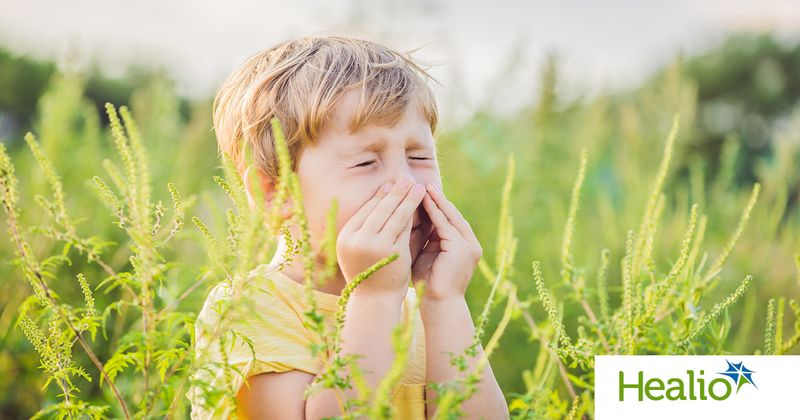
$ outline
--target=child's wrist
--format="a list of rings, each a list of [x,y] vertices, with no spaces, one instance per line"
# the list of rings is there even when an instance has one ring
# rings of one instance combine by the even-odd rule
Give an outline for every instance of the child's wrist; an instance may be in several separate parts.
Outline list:
[[[434,321],[443,318],[460,310],[468,309],[464,295],[449,295],[447,296],[430,296],[422,298],[420,304],[420,314],[424,321]]]
[[[432,305],[437,305],[444,304],[450,302],[456,302],[465,300],[465,293],[456,291],[451,291],[444,293],[437,293],[435,294],[425,289],[422,294],[421,305],[428,302]]]
[[[358,290],[361,288],[357,286],[350,296],[350,301],[367,302],[382,305],[380,304],[394,306],[401,305],[407,292],[407,288],[402,290],[392,291],[388,291],[384,290],[376,291],[365,289]]]

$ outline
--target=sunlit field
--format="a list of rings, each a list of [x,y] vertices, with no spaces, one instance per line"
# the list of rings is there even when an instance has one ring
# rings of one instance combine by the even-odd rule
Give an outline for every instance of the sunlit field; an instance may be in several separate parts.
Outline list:
[[[594,354],[800,354],[800,80],[800,44],[779,47],[770,38],[744,38],[695,57],[677,58],[635,89],[585,96],[562,97],[558,61],[544,62],[540,92],[519,112],[506,118],[481,109],[464,125],[445,127],[436,137],[445,193],[470,222],[485,252],[466,294],[477,329],[474,345],[482,344],[515,419],[593,418]],[[201,387],[204,356],[194,350],[194,321],[209,289],[220,282],[235,282],[256,265],[270,261],[280,231],[270,208],[250,211],[236,171],[218,155],[211,125],[211,101],[189,102],[177,96],[169,80],[154,74],[132,84],[130,94],[97,102],[88,75],[55,72],[48,77],[28,127],[0,143],[0,195],[2,202],[0,349],[0,417],[188,418],[187,391],[192,384]],[[360,388],[365,401],[350,408],[353,417],[392,418],[385,394],[398,378],[399,362],[376,390],[366,389],[357,377],[339,377],[336,367],[356,361],[337,357],[321,386]],[[462,363],[470,349],[452,359],[466,370],[460,380],[439,385],[440,418],[459,417],[459,404],[473,392],[477,376]],[[300,199],[303,194],[284,154],[280,197]],[[408,325],[400,325],[393,346],[402,354],[410,339]],[[311,328],[333,336],[314,312],[305,314]],[[209,400],[235,397],[232,389],[205,389]],[[293,258],[305,258],[310,250],[299,242]],[[248,340],[226,329],[222,341]],[[342,309],[351,289],[346,289],[339,304]],[[369,271],[351,286],[369,279]]]

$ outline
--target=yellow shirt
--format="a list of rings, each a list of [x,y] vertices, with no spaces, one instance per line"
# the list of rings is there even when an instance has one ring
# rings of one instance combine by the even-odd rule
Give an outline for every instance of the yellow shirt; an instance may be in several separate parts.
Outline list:
[[[309,308],[305,296],[305,287],[268,264],[262,264],[251,271],[241,285],[241,300],[233,300],[231,284],[221,283],[212,288],[198,316],[195,328],[196,349],[199,367],[193,375],[212,386],[203,390],[194,381],[187,394],[191,404],[192,419],[228,418],[234,410],[234,401],[230,398],[214,398],[213,390],[227,389],[235,394],[243,384],[244,378],[261,373],[298,370],[316,375],[325,364],[325,356],[312,357],[309,346],[316,336],[304,322],[303,313]],[[413,311],[413,332],[406,368],[392,394],[392,404],[396,419],[425,420],[425,337],[419,311]],[[339,295],[314,290],[318,311],[323,317],[329,331],[332,331]],[[416,301],[415,289],[409,287],[402,306],[402,321],[406,321]],[[231,331],[251,339],[250,345],[241,339],[234,341]],[[229,311],[225,317],[219,314],[226,302],[236,302],[227,306]],[[227,350],[226,362],[220,347],[220,335]],[[219,366],[225,364],[236,368],[242,375]],[[224,330],[229,334],[218,334]],[[331,338],[325,336],[329,344]],[[243,418],[238,410],[236,414]]]

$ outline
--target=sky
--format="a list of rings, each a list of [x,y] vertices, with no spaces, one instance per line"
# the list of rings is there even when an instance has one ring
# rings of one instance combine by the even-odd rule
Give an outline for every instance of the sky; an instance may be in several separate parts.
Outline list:
[[[216,2],[179,0],[100,1],[94,0],[1,0],[0,5],[0,46],[35,57],[52,59],[61,64],[83,66],[95,59],[110,75],[119,75],[131,62],[150,67],[162,67],[174,78],[179,93],[191,98],[210,97],[225,77],[249,56],[281,40],[314,33],[343,32],[366,36],[399,50],[417,49],[413,56],[433,66],[429,72],[443,84],[435,86],[443,121],[463,118],[480,105],[489,103],[498,114],[512,112],[536,94],[540,71],[547,53],[557,54],[568,90],[587,93],[634,86],[681,51],[688,53],[700,51],[716,43],[732,31],[772,31],[785,38],[800,38],[800,3],[796,0],[737,0],[669,1],[609,0],[603,1],[437,0],[259,1],[229,0]]]

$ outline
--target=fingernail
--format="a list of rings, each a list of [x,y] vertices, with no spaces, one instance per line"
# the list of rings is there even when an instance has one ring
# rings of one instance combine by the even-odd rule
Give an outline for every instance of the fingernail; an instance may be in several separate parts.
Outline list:
[[[415,184],[413,188],[412,189],[412,194],[418,195],[424,193],[425,189],[421,184]]]
[[[393,183],[391,182],[386,182],[382,187],[382,191],[388,193],[391,189],[393,185]]]
[[[429,183],[428,186],[431,189],[438,189],[436,185],[433,183]]]

